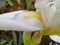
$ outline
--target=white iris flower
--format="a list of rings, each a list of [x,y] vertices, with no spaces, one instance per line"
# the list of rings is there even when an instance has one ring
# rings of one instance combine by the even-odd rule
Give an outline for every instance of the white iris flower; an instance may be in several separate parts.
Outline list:
[[[59,38],[60,40],[60,37],[58,36],[56,36],[56,33],[58,35],[60,35],[60,0],[36,0],[35,4],[36,10],[37,11],[41,13],[42,13],[43,20],[45,25],[48,29],[46,30],[51,30],[47,32],[51,34],[55,34],[55,35],[55,36],[51,36],[50,36],[52,40],[56,41],[56,42],[60,43]],[[58,39],[57,40],[57,38],[58,38]]]
[[[19,31],[39,31],[37,30],[41,31],[41,34],[44,35],[55,35],[53,34],[57,35],[55,34],[60,35],[60,0],[36,0],[35,5],[37,13],[38,12],[42,14],[40,15],[38,15],[33,12],[33,14],[31,11],[32,14],[26,12],[29,12],[24,10],[20,11],[16,11],[8,13],[2,14],[0,16],[0,30],[6,30]],[[41,18],[42,16],[42,22],[41,19],[38,18]]]

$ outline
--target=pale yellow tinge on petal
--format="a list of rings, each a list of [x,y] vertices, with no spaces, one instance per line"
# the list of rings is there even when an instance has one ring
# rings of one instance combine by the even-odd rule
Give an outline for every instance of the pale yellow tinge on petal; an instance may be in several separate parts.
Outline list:
[[[29,45],[30,44],[31,36],[32,32],[30,32],[26,31],[28,32],[23,32],[23,36],[22,37],[24,44],[25,45]]]
[[[32,38],[32,40],[38,44],[40,43],[43,35],[42,34],[40,31],[36,31],[38,32],[35,32]]]
[[[33,11],[29,11],[25,13],[24,16],[25,19],[34,18],[34,17],[41,21],[42,21],[42,18],[41,13],[40,13]]]

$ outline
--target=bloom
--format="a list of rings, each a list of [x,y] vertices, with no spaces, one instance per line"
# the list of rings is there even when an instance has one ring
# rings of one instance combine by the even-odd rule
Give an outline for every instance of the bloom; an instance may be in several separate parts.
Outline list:
[[[36,0],[35,4],[36,10],[36,11],[41,13],[42,15],[43,20],[45,25],[47,29],[47,31],[45,31],[47,35],[56,35],[60,35],[60,12],[59,14],[60,10],[60,0]],[[55,36],[57,37],[59,36]],[[50,30],[50,31],[49,32],[49,30]],[[47,32],[48,32],[48,33],[47,34]],[[44,34],[45,34],[45,33],[44,32]],[[53,38],[53,40],[54,40],[54,39]],[[55,39],[55,41],[56,41],[56,40]],[[58,41],[57,40],[57,42],[58,42]]]

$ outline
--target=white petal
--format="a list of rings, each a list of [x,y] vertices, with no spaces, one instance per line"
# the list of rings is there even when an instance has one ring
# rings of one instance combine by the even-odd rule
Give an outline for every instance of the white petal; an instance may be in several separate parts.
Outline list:
[[[58,43],[60,43],[60,36],[54,35],[50,35],[50,38],[54,41]]]
[[[53,30],[54,29],[60,30],[60,0],[55,0],[55,11],[53,15],[48,21],[48,22]]]
[[[35,5],[36,11],[40,12],[42,15],[42,17],[45,24],[47,20],[46,10],[47,11],[48,10],[48,6],[47,5],[49,1],[50,0],[36,0]]]
[[[42,14],[42,18],[44,23],[47,24],[47,22],[52,16],[55,10],[55,1],[53,0],[36,0],[35,4],[36,10],[37,11],[41,13]]]
[[[16,31],[36,31],[42,29],[40,28],[31,26],[23,22],[14,21],[12,20],[4,19],[0,19],[0,30],[4,30],[9,31],[9,30]]]
[[[2,14],[0,14],[0,18],[11,19],[13,19],[17,17],[18,16],[19,18],[19,15],[23,15],[26,11],[27,10],[18,10],[20,11],[15,11]]]
[[[12,30],[12,31],[37,31],[37,30],[42,30],[43,28],[42,22],[40,22],[37,18],[28,18],[28,19],[23,18],[24,17],[24,14],[26,12],[22,11],[21,13],[20,11],[12,12],[10,13],[3,14],[0,16],[0,30],[8,30],[9,31],[9,30]],[[17,15],[14,15],[17,14]],[[9,15],[11,15],[9,16]],[[12,16],[13,15],[13,16]],[[11,17],[10,17],[11,16]]]

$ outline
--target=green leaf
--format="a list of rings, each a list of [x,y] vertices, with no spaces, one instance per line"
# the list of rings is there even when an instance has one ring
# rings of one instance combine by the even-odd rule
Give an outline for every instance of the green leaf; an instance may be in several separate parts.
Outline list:
[[[19,32],[19,41],[18,45],[21,45],[23,43],[22,38],[22,33],[24,32]]]
[[[32,0],[26,0],[27,9],[29,10],[31,8],[32,2],[31,4]]]
[[[18,5],[21,5],[22,0],[21,2],[21,0],[17,0]]]
[[[13,42],[14,40],[14,45],[17,45],[17,37],[15,32],[13,31],[12,30]]]
[[[0,45],[2,45],[7,42],[6,40],[2,39],[0,41]]]
[[[6,43],[6,42],[9,43],[11,39],[10,37],[6,37],[1,39],[0,40],[0,45],[2,45]]]
[[[12,6],[15,4],[10,0],[6,0],[9,5]]]

